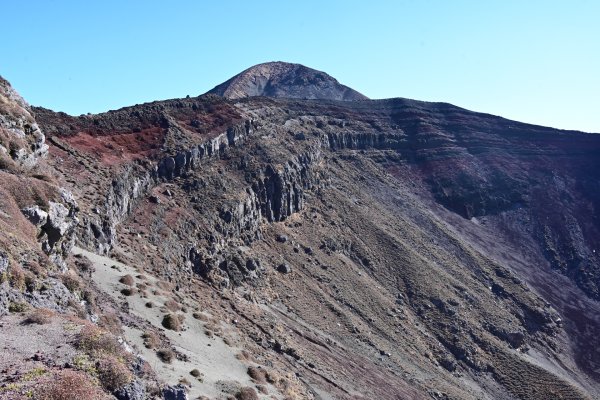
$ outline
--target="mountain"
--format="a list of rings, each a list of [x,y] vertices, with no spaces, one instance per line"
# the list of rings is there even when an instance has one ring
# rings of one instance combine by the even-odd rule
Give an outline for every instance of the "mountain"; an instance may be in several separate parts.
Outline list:
[[[153,102],[99,114],[76,117],[28,105],[8,89],[2,100],[0,168],[0,246],[0,330],[1,398],[18,398],[23,392],[40,399],[81,382],[79,398],[108,395],[121,399],[179,398],[399,399],[591,399],[600,397],[600,261],[598,257],[600,190],[600,135],[520,123],[446,104],[402,99],[343,101],[320,96],[311,100],[289,96],[253,96],[251,91]],[[300,84],[278,81],[279,93],[298,93]],[[48,150],[30,157],[27,142]],[[31,337],[27,346],[13,339]]]
[[[251,67],[223,83],[217,86],[208,92],[222,96],[229,99],[236,99],[259,96],[282,98],[312,99],[354,101],[359,100],[367,100],[367,97],[352,89],[339,83],[336,79],[325,73],[301,65],[281,62],[268,62]]]

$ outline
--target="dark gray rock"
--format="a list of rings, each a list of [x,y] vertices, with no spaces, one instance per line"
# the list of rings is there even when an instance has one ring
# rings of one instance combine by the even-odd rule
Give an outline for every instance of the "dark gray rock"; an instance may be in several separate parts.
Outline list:
[[[286,243],[288,240],[288,236],[286,235],[278,235],[277,237],[277,241],[281,243]]]
[[[21,210],[22,212],[28,219],[31,223],[39,227],[45,225],[47,221],[48,217],[48,213],[40,208],[37,204],[36,206],[28,207]]]
[[[188,397],[186,389],[183,385],[179,384],[174,386],[166,386],[163,390],[163,396],[164,400],[188,400]]]
[[[119,400],[144,400],[146,393],[146,389],[144,383],[138,380],[132,382],[121,388],[112,394]]]
[[[292,269],[290,265],[286,263],[282,263],[277,267],[277,271],[284,274],[287,274],[292,272]]]
[[[154,195],[153,195],[149,197],[149,201],[152,203],[156,204],[160,204],[161,202],[160,198]]]

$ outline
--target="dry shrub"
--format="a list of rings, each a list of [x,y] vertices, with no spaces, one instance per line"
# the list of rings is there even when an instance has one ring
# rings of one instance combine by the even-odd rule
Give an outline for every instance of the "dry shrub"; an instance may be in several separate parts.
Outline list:
[[[29,271],[25,271],[24,282],[25,288],[29,293],[33,292],[39,288],[39,281],[38,281],[36,276],[33,272]]]
[[[194,312],[192,315],[195,319],[206,322],[209,321],[209,317],[204,314],[198,312]]]
[[[125,288],[124,288],[119,292],[125,296],[130,296],[136,293],[136,289],[135,288],[127,287]]]
[[[173,350],[169,348],[162,348],[164,349],[159,349],[156,353],[160,360],[166,363],[170,364],[173,360],[175,358],[175,354]]]
[[[194,369],[190,371],[190,375],[191,375],[197,378],[201,376],[202,374],[198,369]]]
[[[277,373],[276,373],[272,371],[266,371],[266,373],[265,377],[268,383],[273,384],[273,385],[279,382],[280,380],[280,378]]]
[[[241,400],[258,400],[259,398],[255,389],[251,387],[244,387],[240,389],[240,391],[235,395],[236,399]]]
[[[144,346],[149,349],[153,349],[159,346],[161,342],[160,338],[155,332],[149,331],[147,331],[142,334],[142,338],[144,339]]]
[[[263,385],[257,385],[256,387],[258,391],[262,394],[268,395],[267,394],[269,393],[267,387]]]
[[[247,371],[248,375],[255,381],[258,383],[263,384],[267,382],[266,375],[267,377],[267,372],[263,369],[252,366],[250,366]]]
[[[166,314],[163,318],[162,322],[162,326],[168,329],[175,331],[181,331],[182,329],[182,325],[184,316],[182,315],[170,314]]]
[[[90,307],[94,308],[96,305],[96,297],[94,293],[90,290],[84,290],[82,294],[82,299],[86,301],[90,306]]]
[[[69,291],[74,292],[80,289],[81,287],[81,282],[77,276],[71,273],[68,272],[63,274],[60,277],[63,284]]]
[[[96,326],[87,324],[83,327],[77,337],[76,344],[77,348],[91,355],[116,355],[114,356],[122,355],[123,351],[117,339],[111,334]]]
[[[155,305],[151,302],[146,302],[145,305],[147,308],[153,308],[154,306]]]
[[[87,313],[84,307],[77,301],[73,299],[69,299],[67,303],[68,307],[73,310],[78,317],[82,319],[86,319],[87,315]]]
[[[10,302],[8,308],[9,312],[16,313],[22,313],[27,311],[30,309],[30,305],[28,303],[24,302]]]
[[[190,387],[192,386],[191,382],[186,378],[184,377],[180,379],[179,378],[179,383],[185,386]]]
[[[75,264],[79,271],[85,274],[91,274],[94,270],[92,262],[86,257],[82,255],[74,255],[75,259]]]
[[[41,325],[49,323],[55,315],[55,311],[45,308],[38,308],[31,312],[23,321],[24,324],[37,324]]]
[[[114,356],[105,356],[96,363],[96,367],[99,380],[104,388],[109,392],[113,392],[127,384],[133,380],[133,375],[125,365]]]
[[[81,372],[73,370],[67,369],[57,373],[52,379],[44,382],[36,388],[34,395],[34,399],[45,400],[103,400],[107,398],[101,389],[95,385],[89,376]]]
[[[107,312],[100,316],[98,325],[115,335],[122,335],[122,330],[121,321],[118,316],[115,312]]]
[[[13,265],[10,269],[9,280],[10,286],[20,291],[25,290],[25,272],[21,267],[17,265]]]
[[[119,279],[120,284],[121,283],[129,286],[133,286],[134,284],[134,279],[132,275],[128,274],[123,276]]]
[[[170,311],[175,312],[180,310],[181,308],[179,304],[173,300],[171,298],[164,303],[164,306]]]
[[[168,292],[171,292],[173,289],[173,285],[170,283],[160,280],[162,281],[158,281],[156,284],[157,287]]]

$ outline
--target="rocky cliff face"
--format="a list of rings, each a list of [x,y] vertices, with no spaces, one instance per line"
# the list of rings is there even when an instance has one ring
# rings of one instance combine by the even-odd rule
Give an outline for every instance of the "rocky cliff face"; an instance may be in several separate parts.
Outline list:
[[[367,97],[348,87],[341,84],[334,78],[323,72],[312,69],[299,64],[293,64],[281,62],[270,62],[251,67],[227,81],[217,86],[208,92],[222,96],[229,99],[239,99],[248,97],[261,96],[287,98],[312,99],[340,100],[344,101],[367,100]]]

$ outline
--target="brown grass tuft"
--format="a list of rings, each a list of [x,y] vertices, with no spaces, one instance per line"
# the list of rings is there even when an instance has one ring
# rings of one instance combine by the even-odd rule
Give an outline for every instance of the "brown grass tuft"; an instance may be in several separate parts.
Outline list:
[[[44,308],[38,308],[31,312],[23,321],[24,324],[37,324],[41,325],[49,323],[55,315],[55,312],[52,310]]]
[[[117,340],[113,335],[94,325],[85,325],[81,330],[77,337],[76,346],[79,349],[91,355],[105,354],[118,356],[122,354],[123,350]]]
[[[267,382],[266,375],[267,377],[267,372],[263,369],[252,366],[250,366],[247,371],[248,375],[256,382],[261,384],[265,384]]]
[[[99,380],[104,388],[109,392],[113,392],[127,384],[133,380],[133,375],[125,365],[114,356],[106,356],[99,360],[96,365]]]
[[[125,296],[131,296],[136,293],[137,290],[135,288],[127,287],[125,288],[124,288],[119,292]]]
[[[103,400],[107,398],[101,389],[93,383],[92,379],[87,375],[78,371],[68,369],[59,372],[50,380],[44,382],[36,388],[34,395],[34,399],[55,400]]]
[[[171,298],[164,303],[164,305],[169,311],[174,312],[179,311],[181,308],[179,304],[173,300]]]
[[[251,387],[244,387],[240,389],[240,391],[235,395],[236,399],[241,400],[257,400],[259,399],[257,393],[255,389]]]
[[[150,331],[147,331],[142,334],[142,338],[144,339],[144,346],[149,349],[153,349],[158,347],[160,345],[161,341],[159,336],[154,332]]]
[[[181,315],[171,314],[166,314],[163,318],[162,322],[162,326],[168,329],[175,331],[181,331],[182,329],[183,317],[185,316]]]
[[[156,353],[160,360],[166,363],[170,364],[173,360],[175,358],[175,354],[173,350],[169,348],[165,348],[158,350]]]
[[[71,273],[67,272],[68,273],[65,273],[60,276],[61,280],[64,285],[69,291],[74,292],[80,289],[81,287],[81,282],[79,278],[75,275]]]
[[[129,286],[133,286],[134,284],[134,279],[132,275],[128,274],[123,276],[119,279],[120,284],[121,283]]]

